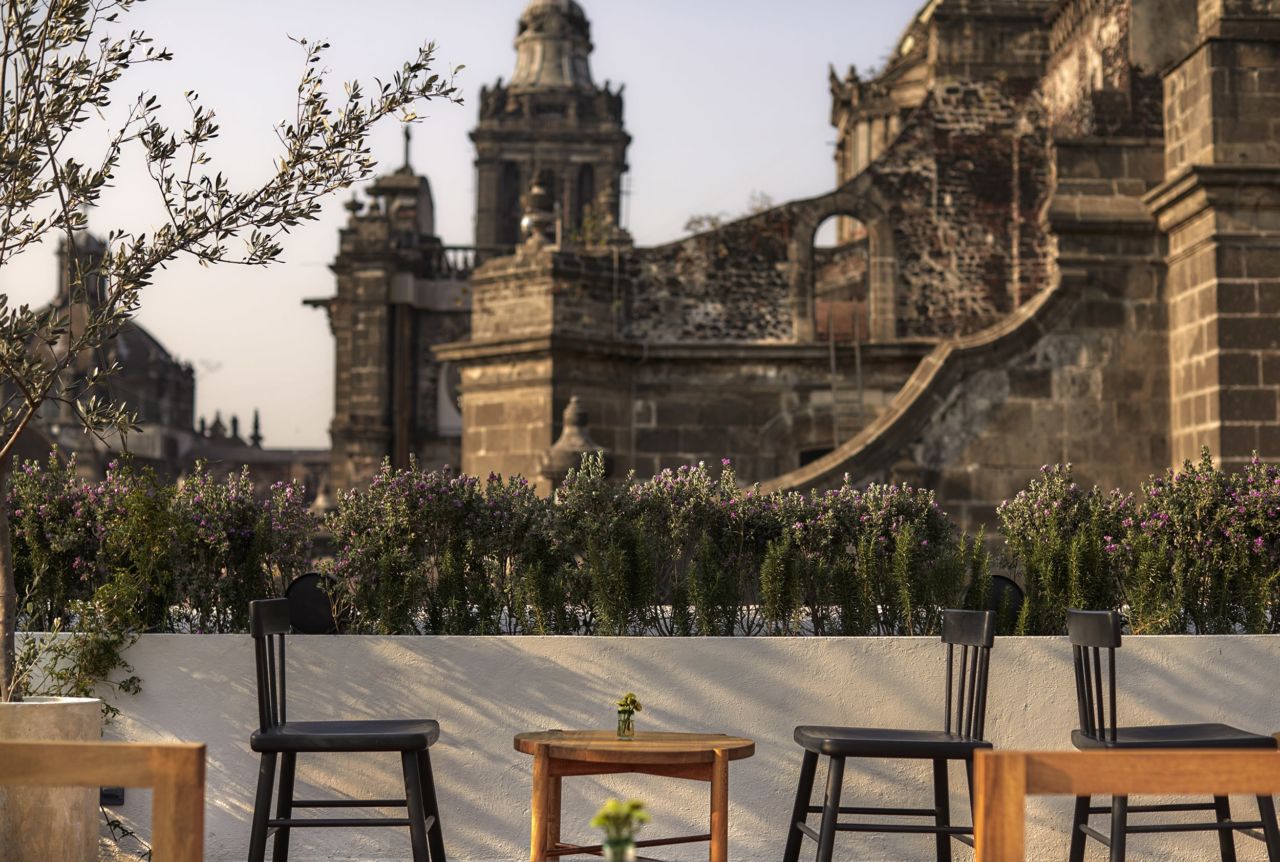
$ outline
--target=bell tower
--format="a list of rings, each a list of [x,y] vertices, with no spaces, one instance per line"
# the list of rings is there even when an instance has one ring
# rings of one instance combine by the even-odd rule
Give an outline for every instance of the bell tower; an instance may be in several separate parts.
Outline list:
[[[608,82],[598,87],[592,80],[589,57],[593,49],[590,22],[576,0],[531,0],[520,17],[515,45],[518,61],[511,81],[480,89],[480,121],[471,136],[476,148],[477,192],[475,239],[478,255],[491,256],[520,242],[521,197],[537,179],[550,192],[558,219],[567,236],[579,231],[589,213],[618,220],[622,174],[627,170],[626,152],[631,140],[623,125],[623,86],[614,91]]]

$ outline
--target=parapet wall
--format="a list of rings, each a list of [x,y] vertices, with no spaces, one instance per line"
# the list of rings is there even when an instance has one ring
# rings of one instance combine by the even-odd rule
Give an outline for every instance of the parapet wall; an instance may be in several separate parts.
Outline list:
[[[457,862],[508,862],[526,857],[528,843],[531,760],[511,747],[516,732],[556,728],[611,728],[612,702],[625,691],[636,691],[643,703],[638,730],[725,732],[755,739],[757,755],[730,767],[730,858],[736,862],[775,862],[781,855],[801,757],[791,731],[799,723],[924,728],[940,727],[945,651],[934,638],[630,638],[294,637],[289,643],[289,716],[297,720],[415,716],[439,719],[443,735],[432,752],[448,856]],[[251,639],[243,635],[145,635],[126,655],[144,681],[141,694],[117,701],[124,714],[107,731],[114,739],[200,741],[208,745],[205,859],[228,862],[245,858],[258,765],[247,744],[257,720]],[[1224,722],[1264,734],[1280,729],[1280,688],[1260,683],[1280,659],[1280,637],[1270,636],[1129,637],[1118,655],[1121,723]],[[1069,646],[1063,638],[1002,638],[992,653],[987,737],[1001,748],[1067,750],[1076,714]],[[607,778],[571,778],[564,783],[564,836],[568,840],[592,835],[586,821],[609,795],[647,800],[654,816],[646,837],[705,832],[708,802],[705,784],[641,776]],[[342,794],[395,798],[401,769],[395,755],[327,756],[299,760],[299,797],[314,798]],[[883,761],[848,762],[844,795],[848,805],[928,806],[932,797],[928,764]],[[294,831],[291,860],[408,860],[410,853],[404,829]],[[1029,802],[1027,839],[1028,860],[1066,859],[1071,800],[1039,798]],[[837,857],[871,862],[934,859],[932,837],[839,835]],[[1217,857],[1217,837],[1202,833],[1151,836],[1129,842],[1131,862],[1194,862]],[[149,797],[130,790],[122,814],[147,836]],[[963,769],[952,768],[952,811],[955,822],[968,822]],[[664,851],[664,859],[705,860],[704,844]],[[1241,861],[1263,859],[1261,843],[1237,837]],[[1241,817],[1253,817],[1253,800],[1233,800]]]

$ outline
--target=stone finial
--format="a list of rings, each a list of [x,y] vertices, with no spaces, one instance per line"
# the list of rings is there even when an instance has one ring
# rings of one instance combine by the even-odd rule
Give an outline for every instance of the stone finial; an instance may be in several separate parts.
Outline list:
[[[606,181],[597,198],[597,208],[601,212],[604,232],[603,244],[610,247],[631,247],[635,244],[629,232],[619,225],[615,216],[620,208],[620,197],[616,182],[611,179]]]
[[[520,225],[525,248],[536,251],[550,242],[555,225],[552,197],[550,193],[542,183],[540,178],[535,178],[532,183],[528,192],[524,197],[524,213]]]
[[[572,396],[563,414],[563,428],[560,438],[541,456],[539,464],[539,477],[549,481],[552,491],[561,484],[570,470],[580,466],[584,455],[598,452],[604,457],[606,476],[611,471],[612,463],[608,450],[592,441],[588,431],[588,414],[577,396]]]
[[[255,448],[262,448],[263,438],[261,433],[260,412],[255,407],[253,418],[252,433],[249,439],[250,444]]]
[[[320,484],[317,495],[310,508],[313,513],[319,515],[324,515],[336,510],[336,505],[333,498],[332,489],[328,481],[325,481]]]

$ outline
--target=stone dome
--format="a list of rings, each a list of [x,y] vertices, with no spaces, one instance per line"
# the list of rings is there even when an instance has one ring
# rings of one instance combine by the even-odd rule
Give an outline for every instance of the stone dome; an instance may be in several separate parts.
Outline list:
[[[593,48],[590,38],[590,24],[582,7],[574,0],[531,0],[520,17],[516,41],[517,63],[511,82],[512,91],[538,89],[589,89],[593,86],[588,58]]]

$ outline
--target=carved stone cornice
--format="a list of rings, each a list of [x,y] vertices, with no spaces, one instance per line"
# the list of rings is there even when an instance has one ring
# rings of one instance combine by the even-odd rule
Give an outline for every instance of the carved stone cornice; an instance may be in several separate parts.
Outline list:
[[[1092,15],[1106,4],[1107,0],[1060,0],[1049,12],[1047,18],[1050,24],[1050,51],[1055,54],[1071,39],[1088,19]]]

